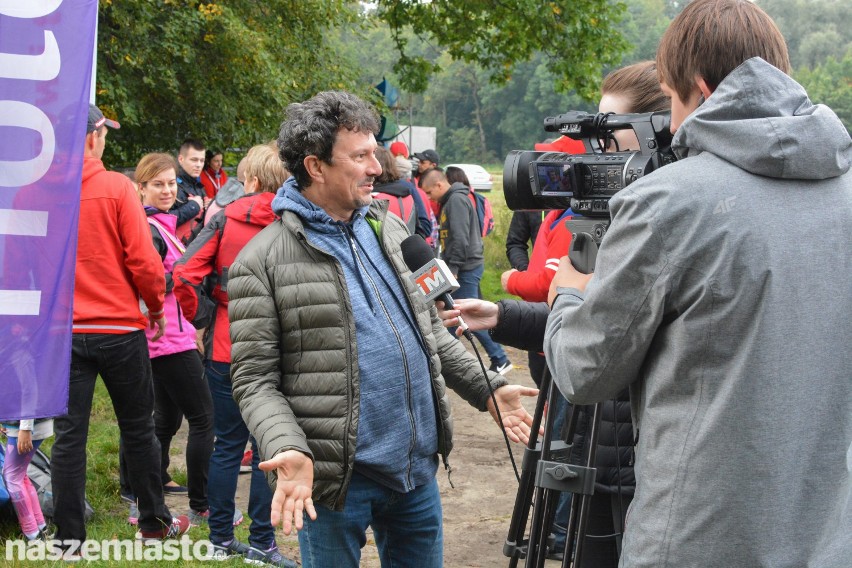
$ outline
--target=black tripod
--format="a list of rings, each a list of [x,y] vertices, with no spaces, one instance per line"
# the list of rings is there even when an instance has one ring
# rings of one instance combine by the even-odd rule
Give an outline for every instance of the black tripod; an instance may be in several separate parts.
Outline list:
[[[553,440],[552,428],[546,426],[542,442],[538,444],[538,433],[543,420],[545,399],[550,409],[555,409],[559,394],[553,383],[550,371],[546,368],[540,387],[540,392],[535,411],[529,443],[525,450],[519,486],[507,539],[502,552],[510,559],[509,568],[516,568],[520,559],[526,557],[526,567],[542,568],[554,545],[547,540],[561,492],[573,493],[563,556],[563,567],[581,567],[590,507],[596,479],[595,461],[602,410],[602,403],[583,408],[591,418],[580,466],[568,462],[573,447],[561,440]],[[597,247],[608,225],[604,220],[567,220],[568,229],[574,234],[569,255],[574,266],[581,272],[592,273],[596,261]],[[574,406],[571,412],[565,439],[573,442],[577,427],[581,407]],[[525,537],[526,524],[534,502],[534,512],[528,538]],[[621,510],[614,535],[620,547]]]
[[[601,403],[591,406],[592,418],[583,466],[568,463],[571,446],[560,440],[553,440],[552,428],[545,428],[541,444],[538,440],[538,432],[543,420],[545,399],[549,408],[555,408],[558,392],[553,386],[550,372],[546,369],[540,386],[541,394],[538,399],[533,420],[531,437],[524,453],[521,476],[507,539],[503,549],[504,555],[510,558],[509,568],[516,568],[521,558],[526,557],[526,567],[542,568],[553,544],[548,543],[549,533],[561,492],[571,492],[574,496],[571,503],[566,542],[563,552],[563,567],[579,566],[582,559],[590,497],[594,492],[596,470],[593,466],[597,447],[597,436],[600,423]],[[566,438],[571,441],[576,430],[579,413],[575,409],[571,412]],[[527,521],[534,503],[534,510],[528,538],[525,537]]]

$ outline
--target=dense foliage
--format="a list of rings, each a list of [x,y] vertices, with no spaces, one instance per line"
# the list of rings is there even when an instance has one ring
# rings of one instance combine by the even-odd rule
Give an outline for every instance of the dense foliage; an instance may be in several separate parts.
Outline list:
[[[661,34],[686,2],[679,0],[636,0],[626,3],[615,0],[382,0],[362,3],[349,0],[234,0],[210,2],[195,0],[101,0],[99,10],[97,100],[107,114],[120,118],[123,129],[110,138],[106,159],[111,166],[133,165],[146,150],[174,151],[185,137],[198,137],[214,148],[242,148],[275,137],[284,107],[324,89],[348,89],[375,101],[391,125],[412,124],[437,127],[439,151],[444,162],[467,161],[496,164],[512,149],[529,147],[549,135],[542,130],[542,118],[572,109],[593,110],[601,77],[616,66],[654,57]],[[852,45],[852,4],[844,0],[757,0],[777,21],[789,44],[795,77],[805,85],[814,101],[826,103],[837,111],[848,127],[852,126]],[[393,108],[388,108],[373,87],[385,78],[402,92]]]
[[[99,7],[97,100],[107,113],[120,118],[124,129],[108,145],[106,159],[114,165],[133,164],[143,152],[155,149],[174,150],[186,136],[201,138],[211,147],[246,146],[275,136],[285,104],[306,98],[323,89],[348,89],[372,97],[373,74],[358,64],[353,52],[371,46],[363,43],[363,34],[381,25],[390,40],[383,70],[411,91],[422,90],[440,69],[436,59],[426,55],[420,46],[433,44],[435,54],[455,58],[487,70],[493,81],[506,83],[516,65],[540,52],[550,55],[549,68],[559,73],[561,86],[591,92],[598,79],[600,62],[617,62],[625,43],[616,29],[622,5],[606,0],[481,0],[428,2],[387,0],[366,4],[344,0],[235,0],[212,2],[193,0],[103,0]],[[576,46],[600,44],[605,39],[605,47],[590,52]]]

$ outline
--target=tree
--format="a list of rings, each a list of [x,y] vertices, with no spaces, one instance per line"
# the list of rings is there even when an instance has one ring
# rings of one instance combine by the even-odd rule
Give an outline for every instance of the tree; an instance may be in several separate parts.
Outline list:
[[[511,1],[479,0],[422,2],[418,0],[378,0],[376,14],[388,24],[400,56],[394,67],[404,88],[418,92],[425,90],[430,76],[441,68],[438,64],[408,50],[411,40],[405,33],[411,26],[420,40],[433,42],[443,47],[453,59],[476,64],[489,71],[493,82],[504,84],[512,78],[514,68],[520,62],[528,61],[538,52],[545,54],[547,68],[556,76],[555,89],[564,92],[575,90],[588,98],[594,96],[599,82],[601,65],[616,64],[628,46],[618,29],[625,7],[623,3],[606,0],[517,0]]]
[[[758,0],[758,4],[773,18],[784,36],[787,43],[793,68],[799,68],[803,66],[814,67],[830,55],[840,60],[852,43],[852,27],[848,26],[852,18],[852,5],[846,0]]]
[[[105,1],[99,6],[97,100],[107,113],[121,117],[122,129],[107,148],[106,160],[120,164],[134,164],[144,152],[155,150],[174,151],[186,136],[200,137],[210,147],[224,148],[236,145],[249,145],[275,137],[282,109],[289,101],[302,100],[325,88],[347,88],[358,91],[357,71],[331,49],[324,36],[330,27],[357,23],[358,13],[344,0],[313,0],[309,4],[298,0],[233,0],[226,3],[168,0]]]
[[[813,102],[825,104],[833,110],[839,117],[848,131],[852,132],[852,49],[850,49],[842,59],[829,58],[821,65],[812,70],[802,69],[796,74],[799,81],[805,88]]]
[[[352,52],[343,48],[341,39],[371,36],[378,25],[385,25],[391,37],[377,56],[410,93],[423,92],[440,66],[436,59],[446,51],[449,60],[461,61],[488,71],[476,76],[478,89],[490,80],[505,84],[518,66],[541,52],[559,90],[574,88],[590,97],[596,91],[602,65],[616,63],[627,46],[617,29],[624,6],[613,0],[453,0],[380,0],[373,5],[347,0],[235,0],[212,2],[193,0],[102,0],[99,7],[97,98],[107,114],[121,118],[123,129],[107,148],[106,160],[120,165],[133,164],[147,150],[173,151],[188,135],[200,138],[210,147],[245,146],[275,137],[286,104],[305,99],[323,89],[346,89],[379,102]],[[478,138],[482,140],[484,126],[479,126]]]

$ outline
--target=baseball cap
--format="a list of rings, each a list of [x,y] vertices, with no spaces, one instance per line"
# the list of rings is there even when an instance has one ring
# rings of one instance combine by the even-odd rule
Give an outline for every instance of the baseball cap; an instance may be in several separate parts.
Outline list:
[[[408,159],[409,152],[407,147],[405,143],[401,141],[396,141],[390,144],[389,150],[393,156],[398,156],[400,155]]]
[[[416,153],[412,155],[419,160],[426,160],[438,164],[439,162],[439,157],[437,153],[434,149],[428,149],[421,152]]]
[[[102,126],[106,126],[115,129],[119,129],[120,125],[117,121],[111,120],[106,118],[98,107],[90,103],[89,107],[87,127],[87,133],[93,132]]]

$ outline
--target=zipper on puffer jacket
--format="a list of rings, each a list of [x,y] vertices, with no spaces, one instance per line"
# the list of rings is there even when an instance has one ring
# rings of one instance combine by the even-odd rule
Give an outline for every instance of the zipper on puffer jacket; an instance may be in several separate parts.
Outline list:
[[[343,479],[333,501],[336,505],[345,493],[344,489],[346,486],[346,477],[350,469],[349,462],[349,432],[352,426],[351,422],[353,413],[354,396],[353,391],[353,381],[348,381],[347,390],[347,405],[349,409],[347,413],[346,427],[342,437],[343,451],[343,461],[342,465]],[[336,275],[339,279],[339,264],[335,257],[323,249],[315,245],[308,240],[306,234],[302,231],[295,231],[296,236],[300,239],[308,246],[330,259],[337,273]],[[350,334],[350,325],[349,310],[343,308],[344,328],[347,339],[347,344],[352,345],[353,340]],[[351,359],[351,349],[346,349],[347,367],[351,370],[353,362]],[[345,282],[337,288],[345,291]]]
[[[438,446],[451,488],[455,488],[451,479],[452,469],[448,461],[447,438],[443,418],[440,411],[440,398],[433,377],[434,371],[431,359],[431,354],[426,346],[422,331],[417,322],[417,312],[410,296],[406,291],[406,287],[402,277],[398,271],[394,269],[394,274],[404,293],[406,305],[401,307],[404,314],[413,314],[413,320],[412,324],[426,358],[431,389],[435,406],[436,423],[438,438]],[[379,229],[377,234],[380,247],[393,266],[394,263],[392,256],[388,254],[384,240],[384,229],[385,223],[380,219]],[[379,273],[374,264],[374,269]]]

